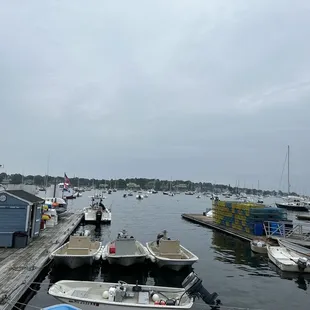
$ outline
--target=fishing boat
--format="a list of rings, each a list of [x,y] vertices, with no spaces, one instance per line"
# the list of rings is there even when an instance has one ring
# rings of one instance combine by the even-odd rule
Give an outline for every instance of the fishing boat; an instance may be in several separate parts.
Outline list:
[[[154,258],[155,261],[159,267],[166,267],[176,271],[178,271],[185,267],[191,267],[194,263],[198,261],[198,257],[187,249],[181,245],[179,240],[172,240],[169,238],[167,238],[167,232],[165,229],[163,232],[157,235],[157,239],[158,240],[146,243],[147,248],[150,253]]]
[[[111,210],[104,206],[104,205],[101,198],[95,196],[91,196],[91,205],[83,209],[84,217],[84,221],[87,223],[101,224],[101,223],[105,224],[109,224],[111,223],[112,213],[111,215]]]
[[[109,242],[104,248],[102,252],[102,259],[107,261],[111,264],[118,264],[124,266],[131,266],[131,265],[144,263],[149,254],[147,249],[138,241],[132,236],[129,237],[126,230],[122,230],[124,231],[118,233],[116,240]]]
[[[273,246],[267,245],[268,256],[271,262],[273,262],[280,270],[284,271],[293,272],[306,273],[310,273],[310,260],[307,258],[299,254],[284,247],[280,246]]]
[[[102,250],[102,243],[97,241],[92,242],[88,236],[70,236],[69,242],[66,243],[51,254],[51,258],[54,259],[56,265],[65,265],[72,269],[80,267],[84,265],[92,265],[95,260],[99,260],[101,256]]]
[[[251,250],[255,253],[263,254],[267,254],[267,243],[264,241],[259,239],[255,239],[251,241]]]
[[[135,310],[142,309],[153,309],[159,306],[163,306],[167,309],[188,309],[192,308],[194,299],[199,297],[208,305],[213,309],[220,303],[217,292],[211,294],[203,287],[202,282],[193,271],[185,279],[182,284],[182,288],[153,286],[149,285],[128,284],[122,281],[116,283],[85,281],[62,280],[55,283],[49,288],[48,293],[62,302],[79,307],[83,307],[83,309],[122,310],[127,308]]]

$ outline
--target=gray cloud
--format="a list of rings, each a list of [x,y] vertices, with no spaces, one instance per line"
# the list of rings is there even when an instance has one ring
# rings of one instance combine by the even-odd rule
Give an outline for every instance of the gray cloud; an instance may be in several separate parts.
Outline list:
[[[307,2],[275,1],[200,1],[125,1],[114,3],[106,1],[93,1],[91,5],[82,1],[54,2],[28,1],[24,4],[11,1],[0,3],[0,112],[2,116],[0,125],[2,146],[1,159],[11,172],[24,169],[26,173],[45,173],[47,154],[51,154],[51,172],[103,177],[143,176],[165,178],[185,178],[235,184],[237,179],[249,185],[260,179],[262,187],[278,188],[287,144],[292,144],[292,189],[303,191],[307,189],[309,148],[306,141],[309,134],[308,116],[310,112],[309,97],[310,79],[309,8]]]

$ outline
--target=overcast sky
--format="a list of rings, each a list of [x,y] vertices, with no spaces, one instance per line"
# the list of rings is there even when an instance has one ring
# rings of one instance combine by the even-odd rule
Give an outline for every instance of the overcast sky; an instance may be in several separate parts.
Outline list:
[[[138,177],[186,179],[235,184],[238,179],[241,185],[256,186],[259,179],[262,188],[279,188],[287,145],[291,145],[291,189],[310,192],[310,142],[309,138],[310,126],[310,2],[285,0],[231,0],[111,1],[9,1],[0,3],[0,124],[1,136],[0,161],[8,172],[22,171],[26,174],[44,174],[47,168],[48,154],[50,154],[50,174],[62,174],[65,170],[69,177],[74,175],[103,178]],[[281,189],[287,189],[284,179]]]

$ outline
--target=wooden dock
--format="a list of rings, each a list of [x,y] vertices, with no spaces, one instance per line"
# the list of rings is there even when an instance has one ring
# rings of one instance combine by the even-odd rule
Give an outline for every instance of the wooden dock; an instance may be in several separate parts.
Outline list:
[[[190,221],[194,223],[200,224],[204,226],[221,232],[246,241],[251,241],[256,237],[257,239],[257,237],[245,232],[240,231],[232,228],[227,227],[214,223],[212,218],[206,216],[201,214],[181,214],[182,218],[186,220]]]
[[[83,214],[68,213],[59,217],[58,226],[50,227],[41,232],[39,237],[28,245],[26,248],[15,249],[7,248],[0,248],[0,310],[9,310],[13,308],[15,303],[19,300],[34,280],[48,263],[50,259],[49,257],[51,253],[64,243],[81,222]]]

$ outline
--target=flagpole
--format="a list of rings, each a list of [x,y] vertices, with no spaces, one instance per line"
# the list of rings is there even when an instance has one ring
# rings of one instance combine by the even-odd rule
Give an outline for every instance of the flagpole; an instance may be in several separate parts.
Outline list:
[[[65,172],[64,174],[64,182],[62,192],[62,200],[64,198],[64,194],[65,182]]]

